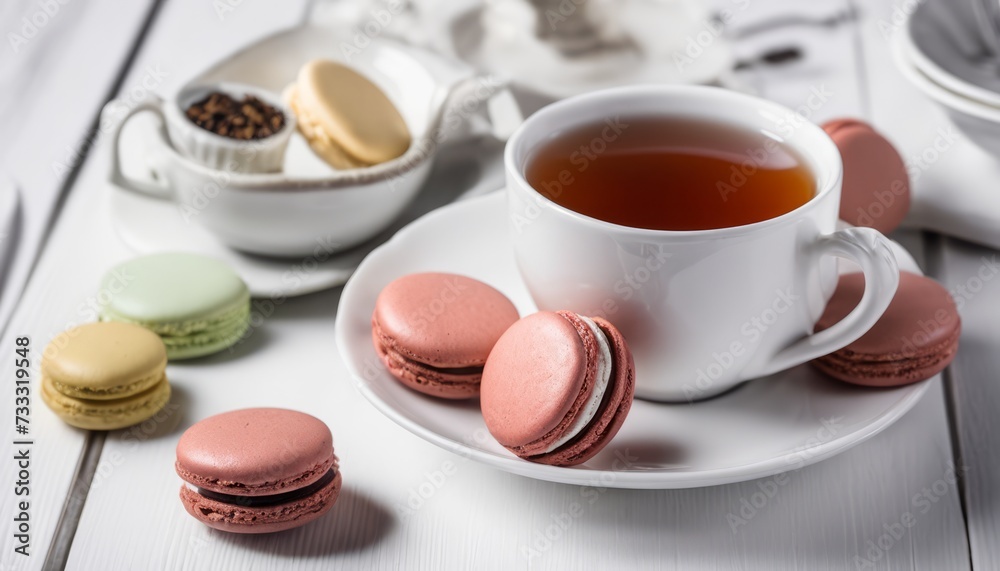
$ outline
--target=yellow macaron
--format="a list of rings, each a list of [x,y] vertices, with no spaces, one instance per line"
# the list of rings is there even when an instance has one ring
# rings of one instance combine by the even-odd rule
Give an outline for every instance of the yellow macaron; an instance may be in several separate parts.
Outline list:
[[[409,149],[412,139],[409,129],[401,114],[381,89],[368,79],[348,66],[329,60],[314,60],[302,67],[296,82],[286,88],[284,95],[286,103],[296,115],[298,129],[315,153],[337,169],[357,168],[382,163],[401,156]]]
[[[97,322],[75,327],[60,334],[46,347],[41,360],[41,399],[66,423],[80,428],[98,430],[112,430],[137,424],[151,417],[169,402],[171,390],[165,374],[167,360],[165,347],[158,335],[138,325],[115,322]]]

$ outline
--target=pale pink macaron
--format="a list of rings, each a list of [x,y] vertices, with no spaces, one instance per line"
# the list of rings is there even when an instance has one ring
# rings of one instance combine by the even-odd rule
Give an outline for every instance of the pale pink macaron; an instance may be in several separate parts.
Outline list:
[[[898,227],[909,211],[911,199],[910,181],[905,163],[897,150],[886,138],[865,122],[854,119],[838,119],[824,123],[822,127],[837,145],[843,161],[844,175],[839,218],[856,226],[870,227],[887,234]]]
[[[623,336],[612,324],[600,318],[589,318],[567,311],[536,313],[522,319],[507,330],[494,347],[483,373],[481,399],[482,412],[488,429],[500,444],[521,458],[544,464],[567,466],[583,463],[598,453],[617,433],[629,412],[634,396],[635,374],[633,358]]]
[[[424,394],[449,399],[462,399],[479,395],[483,367],[494,345],[507,328],[517,321],[519,315],[515,306],[501,292],[482,282],[465,276],[445,273],[415,273],[398,278],[386,286],[377,298],[372,318],[372,337],[377,354],[390,373],[405,385]]]
[[[327,513],[340,495],[342,480],[330,430],[321,420],[302,412],[275,408],[253,408],[228,412],[209,417],[191,426],[180,438],[176,450],[175,470],[185,482],[180,491],[181,503],[192,516],[210,527],[229,532],[253,534],[281,531],[301,526]]]

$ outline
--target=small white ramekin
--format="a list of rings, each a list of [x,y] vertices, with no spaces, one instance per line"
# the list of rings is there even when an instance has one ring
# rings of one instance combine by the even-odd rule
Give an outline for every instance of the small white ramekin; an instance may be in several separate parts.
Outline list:
[[[169,137],[172,144],[180,154],[210,168],[228,172],[251,173],[271,173],[282,171],[284,155],[292,133],[295,129],[295,115],[283,103],[278,95],[252,86],[234,83],[217,83],[191,86],[182,90],[163,105]],[[252,95],[279,110],[284,115],[285,123],[279,131],[267,137],[254,140],[240,140],[219,135],[200,127],[187,118],[185,112],[190,105],[205,98],[212,92],[224,93],[238,100],[247,95]]]

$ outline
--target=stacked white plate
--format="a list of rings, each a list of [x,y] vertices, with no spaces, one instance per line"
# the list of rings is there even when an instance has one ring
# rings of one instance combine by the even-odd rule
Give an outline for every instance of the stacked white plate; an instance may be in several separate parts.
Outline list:
[[[943,107],[957,127],[973,142],[996,157],[1000,157],[1000,53],[993,53],[989,47],[991,41],[1000,42],[1000,27],[997,32],[984,25],[984,16],[976,10],[985,5],[976,6],[977,2],[998,2],[998,0],[926,0],[918,4],[897,35],[894,47],[898,65],[908,79],[926,95]],[[989,33],[996,33],[998,37],[990,39]]]

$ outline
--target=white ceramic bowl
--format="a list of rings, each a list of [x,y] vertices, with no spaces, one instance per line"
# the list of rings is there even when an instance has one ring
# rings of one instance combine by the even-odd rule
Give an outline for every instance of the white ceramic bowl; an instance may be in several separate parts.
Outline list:
[[[284,161],[284,154],[296,125],[295,114],[282,103],[279,95],[248,85],[224,82],[213,84],[189,85],[162,106],[170,139],[173,145],[182,155],[210,168],[243,173],[267,173],[280,171]],[[265,138],[248,141],[222,136],[197,126],[186,117],[185,112],[190,105],[205,98],[212,92],[222,92],[238,100],[248,95],[252,95],[280,111],[285,119],[283,127],[277,132]]]
[[[175,201],[186,219],[202,225],[224,244],[239,251],[276,257],[315,257],[321,260],[357,245],[373,237],[391,224],[411,202],[428,176],[432,163],[430,153],[395,177],[361,176],[319,184],[315,181],[292,180],[281,174],[255,176],[211,169],[182,156],[169,145],[163,144],[147,159],[162,184],[158,185],[124,179],[112,174],[112,183],[123,188]],[[168,133],[161,129],[160,136],[165,144]]]
[[[947,13],[957,7],[928,0],[920,4],[908,20],[899,35],[902,49],[913,66],[941,87],[973,101],[1000,108],[1000,60],[989,56],[974,41],[960,42],[961,38],[974,38],[978,33],[959,13],[951,16]]]
[[[940,85],[917,67],[905,42],[903,34],[892,46],[897,65],[907,79],[927,96],[940,105],[958,129],[971,141],[995,157],[1000,158],[1000,108],[996,107],[965,97]]]

